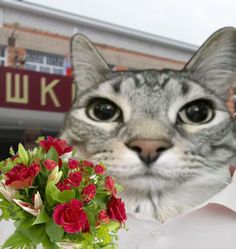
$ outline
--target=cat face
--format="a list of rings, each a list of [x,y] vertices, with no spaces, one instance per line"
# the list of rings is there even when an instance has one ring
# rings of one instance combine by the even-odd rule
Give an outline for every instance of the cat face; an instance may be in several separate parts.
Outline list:
[[[120,183],[124,185],[124,196],[129,211],[137,211],[146,212],[162,219],[200,203],[205,200],[225,186],[230,179],[228,169],[229,165],[235,162],[236,141],[235,136],[235,124],[225,105],[228,95],[228,90],[233,82],[236,60],[236,33],[234,29],[228,28],[219,31],[210,38],[200,49],[182,71],[166,70],[151,70],[127,72],[111,72],[105,62],[88,40],[82,36],[76,35],[72,41],[72,48],[74,72],[74,77],[77,84],[77,95],[72,108],[66,118],[62,136],[78,147],[78,158],[86,158],[95,162],[103,161],[107,166],[109,173],[115,176]]]

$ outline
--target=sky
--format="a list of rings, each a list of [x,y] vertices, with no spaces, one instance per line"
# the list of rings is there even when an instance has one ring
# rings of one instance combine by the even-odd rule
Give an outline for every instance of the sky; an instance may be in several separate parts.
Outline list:
[[[33,2],[42,5],[89,17],[116,24],[138,30],[186,42],[195,45],[199,45],[211,34],[218,29],[227,26],[236,26],[236,0],[160,0],[26,0],[29,2]]]

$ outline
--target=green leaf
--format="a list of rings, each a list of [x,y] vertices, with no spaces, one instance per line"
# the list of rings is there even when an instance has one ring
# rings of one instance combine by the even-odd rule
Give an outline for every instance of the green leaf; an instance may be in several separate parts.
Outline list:
[[[110,223],[106,225],[109,231],[116,232],[118,231],[121,226],[119,222],[114,221],[110,221]]]
[[[24,165],[28,165],[29,160],[28,155],[25,149],[21,143],[18,145],[18,150],[19,156],[21,159]]]
[[[63,229],[64,228],[59,227],[58,225],[54,223],[53,219],[49,219],[51,220],[46,224],[45,230],[47,234],[51,241],[55,241],[56,242],[60,241],[65,232]]]
[[[124,188],[122,185],[115,183],[115,187],[118,193],[123,192]]]
[[[75,147],[72,152],[72,157],[76,157],[77,151],[77,149]]]
[[[56,244],[56,243],[51,242],[49,236],[48,238],[47,234],[42,242],[43,248],[46,249],[59,249],[59,248]]]
[[[94,212],[90,211],[91,210],[86,210],[87,216],[88,216],[89,224],[95,224],[96,220]]]
[[[19,228],[24,235],[28,238],[36,245],[42,242],[44,238],[46,235],[45,229],[45,225],[34,225],[36,226],[31,226],[24,230],[21,226]]]
[[[9,154],[12,156],[15,156],[15,153],[13,147],[11,146],[9,150]]]
[[[106,225],[102,225],[97,229],[96,233],[96,237],[101,241],[100,244],[104,246],[110,244],[112,242],[112,238],[110,234],[109,235],[109,230],[107,226]]]
[[[31,244],[31,240],[29,238],[19,231],[16,230],[15,233],[10,236],[5,242],[2,247],[2,249],[9,248],[19,248],[24,246],[25,245],[29,245]]]
[[[6,164],[1,170],[3,174],[4,174],[12,169],[16,164],[17,163],[13,162],[9,159],[7,161],[6,159]]]
[[[71,201],[74,197],[75,199],[75,192],[72,190],[66,190],[62,192],[55,186],[54,182],[50,182],[47,184],[46,191],[46,197],[49,203],[50,204],[54,204],[51,202],[55,201],[61,203],[65,203]]]
[[[34,221],[34,218],[31,214],[29,218],[28,216],[27,219],[26,219],[22,222],[20,221],[18,228],[22,230],[26,230],[31,227]]]
[[[100,209],[106,209],[107,195],[107,193],[103,194],[96,194],[98,195],[94,198],[94,202],[95,200]]]
[[[42,147],[38,147],[37,150],[35,157],[41,159],[45,158],[44,157],[44,152]]]
[[[46,155],[46,159],[49,159],[54,161],[58,163],[59,161],[58,153],[57,152],[55,148],[53,147],[51,147],[49,151],[48,151]]]
[[[0,209],[2,213],[0,217],[0,220],[5,219],[3,220],[7,220],[11,219],[14,220],[18,219],[20,220],[24,220],[24,219],[27,214],[23,209],[16,204],[10,202],[3,197],[4,199],[3,198],[0,202]]]
[[[0,169],[4,168],[5,166],[5,161],[0,161]]]
[[[37,143],[37,144],[41,141],[45,139],[45,137],[44,136],[40,136],[40,138],[39,136],[35,142]]]
[[[49,217],[45,210],[45,208],[43,208],[35,220],[32,225],[34,225],[46,223],[49,221]]]

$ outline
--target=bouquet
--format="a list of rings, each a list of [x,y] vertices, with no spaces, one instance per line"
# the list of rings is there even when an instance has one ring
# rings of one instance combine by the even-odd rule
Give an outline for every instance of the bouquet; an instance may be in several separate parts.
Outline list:
[[[72,147],[68,145],[66,141],[51,137],[44,138],[42,137],[36,141],[37,145],[33,150],[25,150],[22,144],[19,144],[17,153],[10,149],[11,157],[5,160],[0,162],[0,206],[1,214],[0,219],[12,219],[16,228],[15,232],[6,240],[2,248],[14,248],[35,249],[39,243],[46,249],[69,248],[99,249],[100,248],[113,249],[117,247],[117,231],[123,227],[126,219],[125,206],[121,199],[117,197],[117,193],[121,190],[121,186],[115,183],[112,177],[107,175],[105,165],[101,163],[95,164],[86,160],[78,160],[73,158],[74,152]]]

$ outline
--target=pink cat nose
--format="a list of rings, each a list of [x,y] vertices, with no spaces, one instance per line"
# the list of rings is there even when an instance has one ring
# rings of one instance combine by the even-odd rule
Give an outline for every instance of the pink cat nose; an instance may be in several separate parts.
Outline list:
[[[150,164],[157,160],[157,159],[163,151],[167,150],[168,149],[173,146],[172,145],[171,142],[162,140],[157,140],[141,139],[137,139],[139,140],[134,140],[126,144],[129,148],[137,153],[140,158],[145,164],[145,165],[150,166]]]

